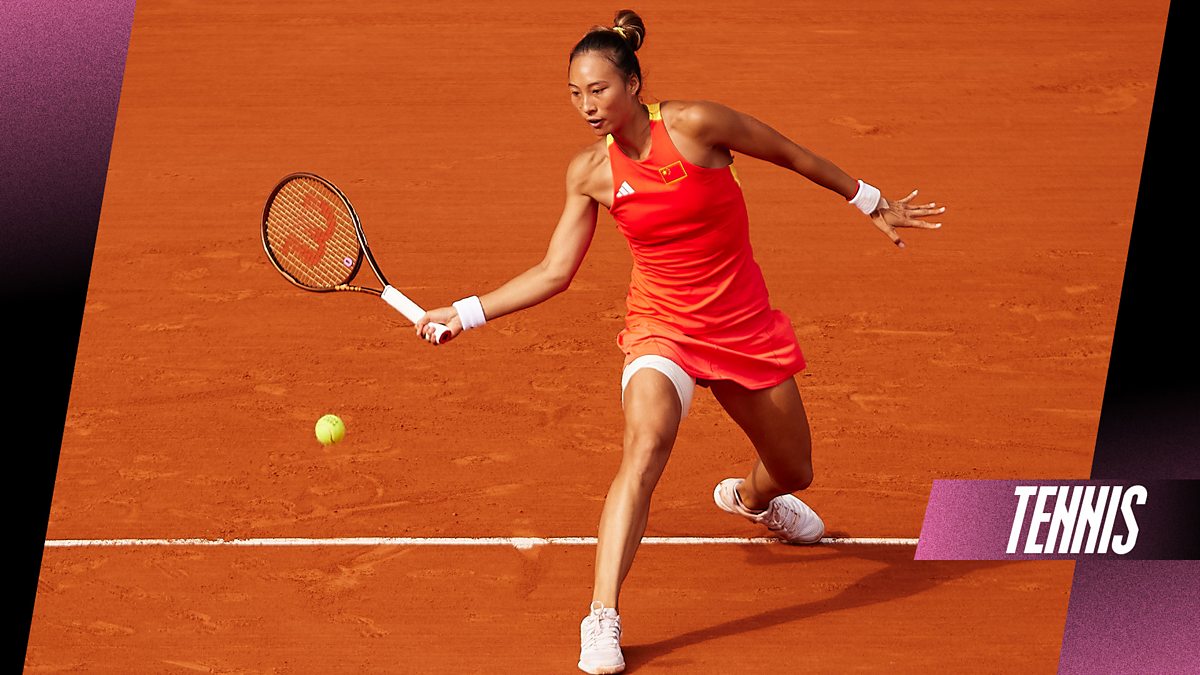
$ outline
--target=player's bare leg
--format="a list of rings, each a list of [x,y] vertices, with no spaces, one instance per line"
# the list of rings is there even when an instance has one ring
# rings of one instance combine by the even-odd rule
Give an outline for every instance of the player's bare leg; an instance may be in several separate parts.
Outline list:
[[[764,510],[774,497],[808,488],[813,479],[810,426],[794,377],[769,389],[751,390],[729,380],[712,381],[710,388],[714,396],[730,416],[743,429],[760,458],[737,490],[744,506],[752,510]]]
[[[624,452],[620,468],[610,487],[600,521],[596,556],[593,601],[600,601],[607,607],[617,608],[620,588],[630,568],[636,551],[645,532],[652,493],[666,465],[677,434],[682,408],[678,393],[667,376],[651,368],[642,368],[631,376],[624,391]]]

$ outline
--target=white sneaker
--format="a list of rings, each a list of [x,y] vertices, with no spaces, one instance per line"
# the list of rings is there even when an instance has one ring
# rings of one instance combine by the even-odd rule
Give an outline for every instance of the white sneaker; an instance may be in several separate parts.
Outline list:
[[[755,512],[747,509],[742,503],[736,489],[745,481],[740,478],[729,478],[718,483],[714,491],[714,500],[718,507],[725,511],[743,516],[752,522],[765,525],[785,542],[791,544],[813,544],[819,542],[825,531],[824,523],[814,510],[792,494],[781,495],[772,499],[767,509],[761,512]]]
[[[594,675],[621,673],[625,668],[625,663],[620,646],[621,624],[619,616],[614,608],[607,608],[599,601],[593,601],[589,614],[581,621],[581,647],[578,667],[585,672]]]

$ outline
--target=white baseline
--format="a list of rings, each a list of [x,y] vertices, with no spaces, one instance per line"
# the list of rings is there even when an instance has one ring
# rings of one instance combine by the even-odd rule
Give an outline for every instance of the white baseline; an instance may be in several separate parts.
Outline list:
[[[139,539],[58,539],[45,541],[45,548],[172,546],[278,547],[369,546],[509,546],[519,549],[529,549],[536,546],[561,545],[597,545],[596,537],[474,537],[340,537],[336,538],[260,538],[226,539],[187,538]],[[775,537],[750,538],[727,537],[644,537],[641,543],[651,545],[751,545],[784,544]],[[917,538],[877,538],[827,537],[820,540],[819,544],[885,546],[917,546]]]

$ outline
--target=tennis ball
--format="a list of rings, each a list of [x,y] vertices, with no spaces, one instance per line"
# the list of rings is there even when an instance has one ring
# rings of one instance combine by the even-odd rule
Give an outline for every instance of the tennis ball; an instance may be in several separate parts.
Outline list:
[[[345,425],[341,419],[335,415],[331,414],[326,414],[317,421],[315,427],[315,433],[318,440],[324,445],[328,445],[339,442],[344,438],[346,429]]]

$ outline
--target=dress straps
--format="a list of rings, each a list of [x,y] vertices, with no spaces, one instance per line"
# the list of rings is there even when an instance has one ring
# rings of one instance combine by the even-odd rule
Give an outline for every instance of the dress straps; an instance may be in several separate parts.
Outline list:
[[[656,120],[660,121],[662,120],[660,108],[660,103],[657,102],[645,105],[649,114],[649,119],[653,121]],[[616,141],[611,134],[606,134],[606,147],[611,145]]]

